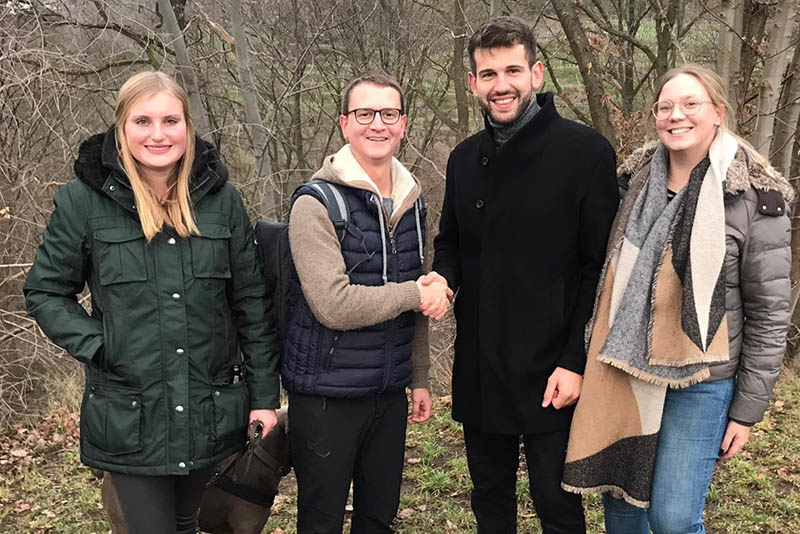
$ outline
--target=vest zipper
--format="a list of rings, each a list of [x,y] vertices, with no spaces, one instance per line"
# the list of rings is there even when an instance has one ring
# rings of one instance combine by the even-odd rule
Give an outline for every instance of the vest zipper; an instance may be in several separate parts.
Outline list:
[[[380,392],[385,391],[389,384],[392,365],[392,360],[391,355],[388,350],[388,343],[387,348],[384,353],[385,357],[384,382]],[[387,228],[391,247],[391,252],[393,255],[397,255],[396,239],[394,231],[397,228]],[[391,323],[388,339],[393,341],[395,337],[396,321],[396,317]],[[397,266],[394,261],[393,263],[393,268]]]

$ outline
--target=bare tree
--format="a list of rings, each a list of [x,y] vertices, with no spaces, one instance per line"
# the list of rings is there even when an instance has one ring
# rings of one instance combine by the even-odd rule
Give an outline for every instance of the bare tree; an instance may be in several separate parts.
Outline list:
[[[467,29],[465,15],[465,0],[453,0],[453,43],[452,76],[455,94],[457,125],[457,134],[460,140],[468,136],[469,132],[469,109],[467,99],[467,92],[465,84],[466,74],[463,63],[464,58]]]
[[[736,0],[721,0],[719,4],[719,15],[720,25],[715,70],[725,83],[730,85],[735,67],[739,64],[741,53],[741,39],[743,2]]]
[[[166,27],[171,37],[177,59],[178,72],[182,83],[188,94],[198,132],[202,136],[207,138],[210,134],[209,121],[205,106],[200,96],[195,68],[185,44],[183,32],[179,24],[170,0],[157,0],[159,8],[163,16]]]
[[[775,121],[775,115],[783,76],[790,58],[787,50],[794,28],[798,4],[796,0],[779,0],[776,5],[773,16],[769,19],[768,44],[765,52],[763,73],[759,85],[759,93],[756,114],[756,124],[750,139],[754,146],[765,156],[769,156]]]
[[[250,49],[247,39],[243,22],[241,0],[231,0],[231,17],[232,31],[235,41],[235,49],[236,61],[246,121],[249,128],[257,179],[264,182],[265,193],[261,195],[262,199],[261,211],[264,215],[276,217],[276,204],[273,192],[277,190],[272,181],[272,169],[270,155],[267,149],[267,138],[256,95],[250,65]]]
[[[783,82],[780,101],[775,121],[771,152],[771,163],[779,170],[786,175],[795,178],[792,172],[792,160],[793,150],[797,138],[798,124],[800,117],[800,44],[795,44],[794,53]],[[800,42],[800,24],[795,31],[795,43]]]
[[[607,138],[612,145],[616,147],[618,142],[616,131],[611,121],[609,106],[609,97],[606,93],[603,82],[604,72],[602,64],[598,62],[578,15],[575,5],[571,0],[552,0],[552,5],[566,35],[573,54],[577,62],[586,91],[589,104],[589,108],[594,128]]]

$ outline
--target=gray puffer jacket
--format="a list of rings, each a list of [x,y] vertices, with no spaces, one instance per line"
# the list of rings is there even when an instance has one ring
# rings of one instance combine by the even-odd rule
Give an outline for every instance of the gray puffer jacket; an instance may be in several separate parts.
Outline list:
[[[766,169],[749,158],[741,147],[728,171],[725,184],[726,250],[726,313],[728,322],[730,361],[710,365],[711,381],[736,377],[736,387],[728,418],[750,426],[761,420],[766,410],[781,367],[790,320],[790,267],[791,261],[789,208],[796,194],[788,181],[772,168]],[[650,160],[658,143],[651,143],[633,153],[618,170],[621,197],[625,194],[631,176],[649,171]]]

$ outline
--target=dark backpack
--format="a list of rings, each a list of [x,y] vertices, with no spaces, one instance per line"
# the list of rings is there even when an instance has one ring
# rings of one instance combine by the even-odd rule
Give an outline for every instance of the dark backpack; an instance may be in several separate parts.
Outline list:
[[[299,284],[291,254],[288,235],[288,224],[272,220],[258,220],[255,229],[257,246],[267,284],[267,295],[272,299],[273,319],[277,322],[281,345],[286,338],[290,311],[294,304],[291,300],[294,295],[299,295],[299,286],[295,292],[291,291],[291,284]],[[336,185],[322,180],[313,180],[297,188],[292,197],[292,203],[302,195],[317,192],[316,198],[322,199],[340,242],[344,239],[350,219],[349,203]]]

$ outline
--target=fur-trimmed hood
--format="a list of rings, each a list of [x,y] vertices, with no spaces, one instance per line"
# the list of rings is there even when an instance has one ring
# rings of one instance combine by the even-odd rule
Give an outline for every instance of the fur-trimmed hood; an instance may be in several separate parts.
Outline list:
[[[101,192],[105,183],[112,172],[116,174],[118,180],[130,188],[130,182],[120,163],[116,143],[115,126],[112,125],[106,132],[92,136],[80,145],[77,158],[73,166],[76,177],[96,191]],[[222,162],[214,145],[196,136],[195,141],[196,145],[190,183],[190,193],[196,189],[208,179],[214,180],[206,193],[213,193],[220,190],[228,180],[228,170]]]
[[[735,195],[747,190],[752,187],[766,191],[777,191],[790,206],[794,203],[796,195],[795,190],[785,177],[771,166],[766,168],[750,158],[744,148],[740,146],[733,161],[729,167],[724,185],[726,193]],[[649,164],[654,152],[661,141],[651,141],[633,152],[617,170],[617,175],[621,177],[627,175],[632,178],[644,167]]]

